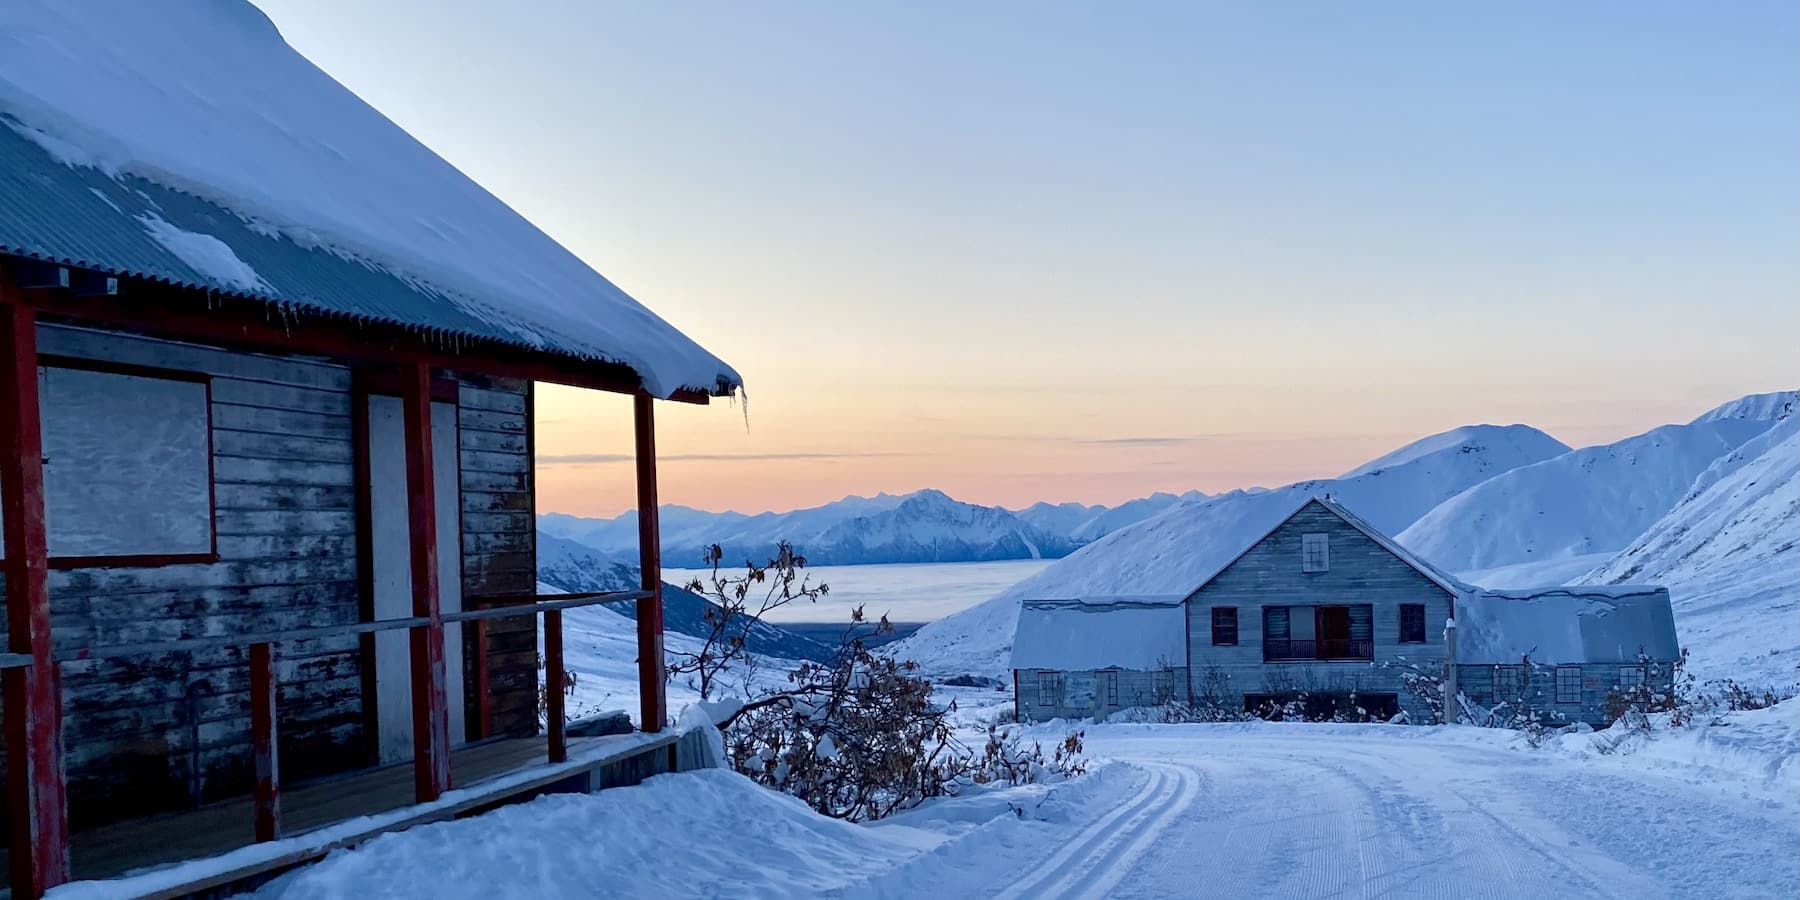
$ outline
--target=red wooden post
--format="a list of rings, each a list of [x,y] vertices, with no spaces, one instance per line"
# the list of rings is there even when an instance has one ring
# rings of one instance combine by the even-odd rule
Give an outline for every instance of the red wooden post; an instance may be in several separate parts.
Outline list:
[[[637,601],[636,611],[641,705],[641,727],[644,732],[660,732],[667,717],[667,708],[664,663],[663,608],[661,588],[660,543],[653,400],[647,393],[634,395],[634,415],[641,578],[642,589],[652,593],[651,597]]]
[[[546,676],[546,710],[548,741],[548,758],[551,763],[567,762],[568,757],[567,748],[563,640],[561,610],[549,610],[544,613]]]
[[[277,682],[274,671],[272,645],[266,642],[250,644],[251,723],[255,774],[255,839],[259,842],[273,841],[281,837],[280,794],[276,709],[277,699]]]
[[[61,721],[60,671],[52,658],[50,601],[47,582],[47,559],[35,317],[31,309],[23,305],[10,283],[0,285],[0,341],[8,357],[0,363],[0,508],[4,532],[7,640],[11,652],[31,655],[32,664],[3,671],[7,777],[9,791],[11,895],[31,898],[70,879]]]
[[[436,509],[432,453],[430,370],[425,364],[414,364],[406,371],[402,393],[410,540],[410,567],[414,617],[429,617],[430,625],[409,629],[413,718],[415,793],[418,802],[432,802],[451,787],[444,631],[439,604]]]
[[[489,643],[486,620],[479,619],[468,622],[465,627],[473,628],[476,684],[476,735],[479,739],[491,736],[491,693],[488,661]]]

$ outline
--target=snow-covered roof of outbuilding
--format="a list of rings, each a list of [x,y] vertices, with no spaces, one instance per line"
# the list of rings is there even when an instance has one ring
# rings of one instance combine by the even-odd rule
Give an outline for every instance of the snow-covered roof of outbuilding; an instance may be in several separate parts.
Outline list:
[[[1023,601],[1012,650],[1012,668],[1072,671],[1112,668],[1151,670],[1186,664],[1186,612],[1182,596],[1153,596],[1135,597],[1102,597]]]
[[[394,325],[631,367],[651,393],[665,397],[683,388],[722,394],[742,385],[737,372],[649,310],[288,46],[270,20],[244,0],[88,1],[8,0],[0,15],[0,252],[278,302],[289,315],[313,314]]]
[[[1533,662],[1548,665],[1587,663],[1634,663],[1642,654],[1667,663],[1680,655],[1668,589],[1654,586],[1608,585],[1555,587],[1528,590],[1476,591],[1458,598],[1455,615],[1458,663],[1517,665],[1528,654]]]

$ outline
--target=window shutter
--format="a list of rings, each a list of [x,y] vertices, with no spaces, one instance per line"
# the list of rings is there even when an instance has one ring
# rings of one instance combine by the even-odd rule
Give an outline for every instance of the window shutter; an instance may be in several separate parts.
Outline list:
[[[1290,637],[1289,616],[1289,608],[1284,606],[1264,607],[1264,638],[1286,640]]]
[[[1372,640],[1372,605],[1353,605],[1348,608],[1349,629],[1348,635],[1351,640],[1362,641]]]

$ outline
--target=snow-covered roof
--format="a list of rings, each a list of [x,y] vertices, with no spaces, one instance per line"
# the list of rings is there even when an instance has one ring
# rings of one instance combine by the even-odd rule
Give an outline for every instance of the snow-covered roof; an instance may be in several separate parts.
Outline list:
[[[1458,662],[1478,664],[1519,664],[1528,653],[1533,662],[1548,665],[1583,663],[1633,663],[1641,653],[1664,662],[1680,657],[1668,590],[1662,587],[1635,585],[1553,587],[1528,590],[1475,591],[1458,599],[1455,618]]]
[[[1111,668],[1147,670],[1186,665],[1186,614],[1181,597],[1154,596],[1147,598],[1110,597],[1027,601],[1022,605],[1014,638],[1011,667],[1017,669],[1037,668],[1070,671]]]
[[[720,394],[742,385],[737,372],[649,310],[292,49],[263,14],[244,0],[88,1],[10,0],[0,14],[0,252],[278,302],[286,316],[311,314],[410,327],[456,339],[486,339],[560,355],[627,365],[660,397],[685,387]]]

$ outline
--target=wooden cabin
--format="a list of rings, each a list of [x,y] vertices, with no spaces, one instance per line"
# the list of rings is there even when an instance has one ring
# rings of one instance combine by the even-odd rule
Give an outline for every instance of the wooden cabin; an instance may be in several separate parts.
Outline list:
[[[300,57],[248,3],[148,5],[105,10],[28,2],[8,14],[37,33],[0,58],[0,450],[6,629],[3,708],[7,870],[12,895],[303,833],[355,816],[375,816],[367,828],[314,844],[290,841],[229,871],[163,886],[171,896],[269,873],[368,835],[549,790],[592,789],[680,765],[664,706],[654,422],[658,402],[704,403],[741,387],[737,374]],[[536,595],[533,403],[538,382],[631,395],[639,512],[643,590],[620,595]],[[642,734],[573,740],[563,730],[561,611],[625,596],[638,602]]]
[[[1342,504],[1328,498],[1309,498],[1184,596],[1024,601],[1014,645],[1015,703],[1020,720],[1104,716],[1152,697],[1256,714],[1302,702],[1309,716],[1389,719],[1404,711],[1407,722],[1433,723],[1442,688],[1421,689],[1425,683],[1447,683],[1473,706],[1523,708],[1545,722],[1607,724],[1613,694],[1640,689],[1666,690],[1679,653],[1668,591],[1656,586],[1582,586],[1494,592],[1463,583],[1405,549]],[[1162,672],[1177,673],[1184,683],[1173,692],[1154,687]],[[1461,627],[1461,636],[1445,627],[1453,616]]]

